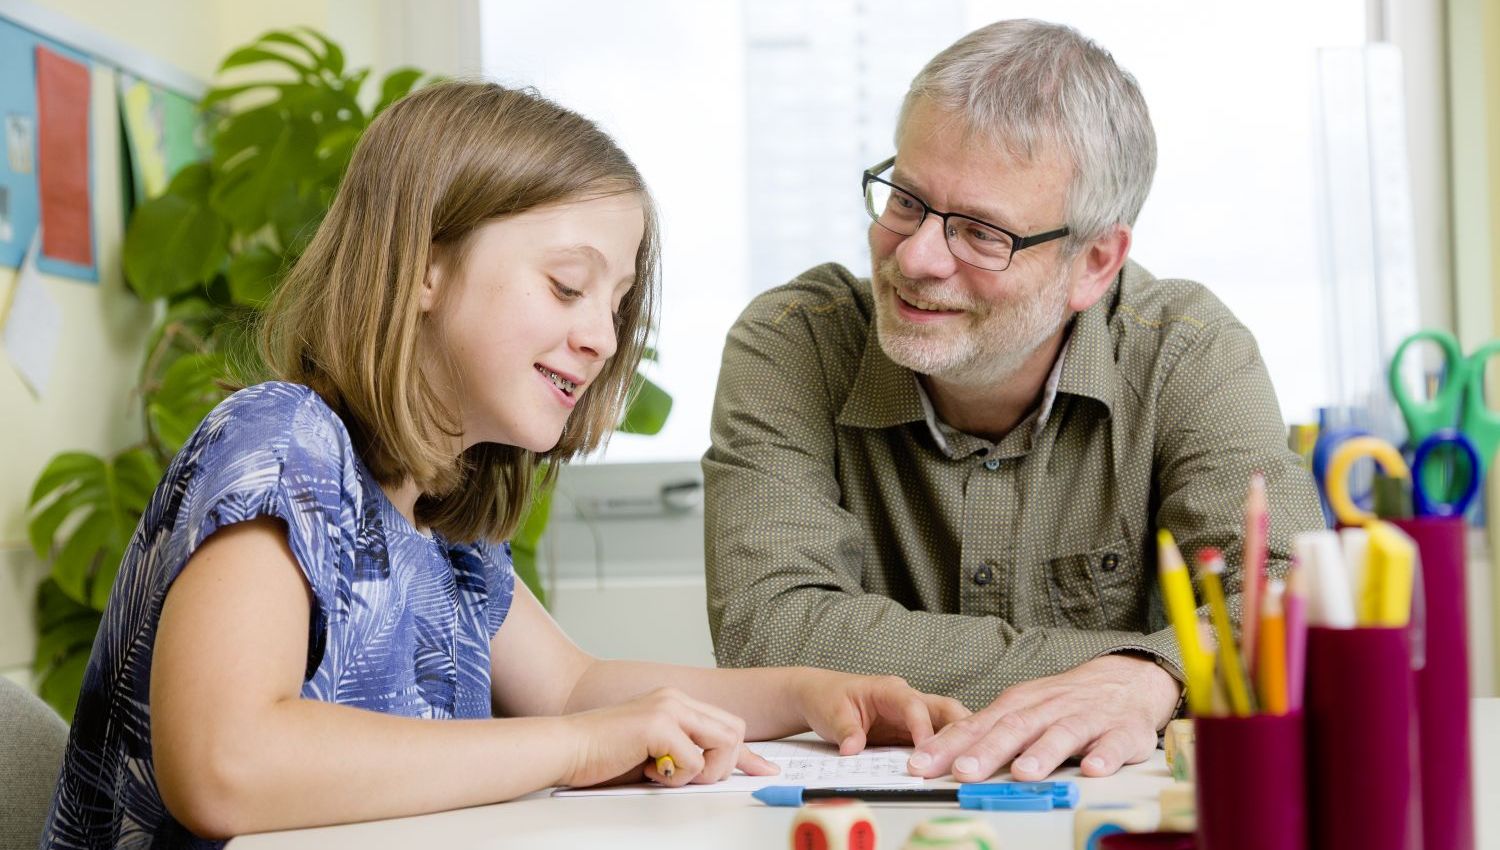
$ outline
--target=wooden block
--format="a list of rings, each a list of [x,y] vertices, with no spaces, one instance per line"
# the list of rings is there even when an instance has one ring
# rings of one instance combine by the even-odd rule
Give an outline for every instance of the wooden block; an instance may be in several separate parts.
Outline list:
[[[1196,809],[1195,784],[1188,782],[1180,782],[1162,789],[1160,796],[1161,815],[1160,830],[1170,832],[1196,832]]]
[[[1074,817],[1074,850],[1099,850],[1099,843],[1103,837],[1124,832],[1149,832],[1156,829],[1159,819],[1157,807],[1147,804],[1105,804],[1084,807],[1076,811]]]
[[[1000,845],[998,836],[990,824],[978,817],[960,816],[944,816],[930,819],[918,825],[912,832],[902,850],[998,850]]]
[[[1174,759],[1180,748],[1181,742],[1193,740],[1193,721],[1189,719],[1177,719],[1169,722],[1164,731],[1163,744],[1167,764],[1170,768],[1174,763]]]
[[[877,850],[877,835],[874,817],[866,804],[860,801],[847,799],[828,799],[810,802],[800,808],[792,824],[790,843],[791,850]]]

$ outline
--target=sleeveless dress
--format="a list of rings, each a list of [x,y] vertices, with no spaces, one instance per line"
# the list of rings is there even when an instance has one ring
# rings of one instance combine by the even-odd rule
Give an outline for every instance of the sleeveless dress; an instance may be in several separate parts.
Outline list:
[[[261,516],[283,520],[290,548],[314,597],[302,697],[397,715],[438,719],[490,717],[490,643],[512,602],[515,578],[507,544],[455,543],[420,533],[395,509],[356,453],[344,424],[316,393],[302,385],[274,381],[240,390],[213,409],[172,462],[156,489],[123,558],[91,654],[41,848],[219,847],[220,843],[193,836],[165,809],[154,775],[148,701],[154,639],[165,596],[174,579],[204,540],[219,528]]]

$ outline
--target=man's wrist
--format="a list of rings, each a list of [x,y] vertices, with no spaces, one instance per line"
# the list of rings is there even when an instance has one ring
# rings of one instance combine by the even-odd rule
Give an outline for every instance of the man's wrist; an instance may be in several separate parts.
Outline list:
[[[1118,650],[1115,654],[1151,662],[1161,675],[1151,677],[1153,682],[1162,683],[1162,698],[1158,704],[1165,706],[1171,704],[1170,712],[1163,717],[1159,714],[1156,719],[1158,732],[1171,720],[1183,716],[1186,705],[1186,689],[1177,672],[1171,665],[1167,658],[1156,653],[1136,648]]]

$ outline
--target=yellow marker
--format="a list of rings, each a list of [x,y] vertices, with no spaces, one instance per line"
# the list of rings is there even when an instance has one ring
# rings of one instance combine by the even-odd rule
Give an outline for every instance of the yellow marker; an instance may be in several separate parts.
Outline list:
[[[1357,597],[1357,614],[1359,624],[1369,626],[1402,627],[1409,622],[1415,569],[1416,548],[1411,538],[1394,525],[1383,521],[1375,521],[1367,524],[1368,539],[1366,557],[1366,566]]]
[[[1253,711],[1248,683],[1235,642],[1222,583],[1221,577],[1225,570],[1224,560],[1218,549],[1206,549],[1198,554],[1201,581],[1218,644],[1220,672],[1226,687],[1230,708],[1236,716],[1249,716]]]
[[[1283,606],[1284,583],[1278,580],[1274,580],[1269,583],[1262,611],[1259,633],[1257,676],[1261,706],[1267,714],[1282,715],[1287,712],[1288,700],[1286,665],[1286,633]]]
[[[1186,679],[1189,709],[1194,716],[1206,716],[1211,712],[1213,685],[1213,658],[1200,646],[1193,592],[1186,565],[1169,531],[1162,529],[1158,534],[1159,579],[1167,612],[1178,637]]]
[[[656,758],[656,766],[659,773],[666,778],[671,778],[675,771],[675,762],[671,756],[665,754]]]

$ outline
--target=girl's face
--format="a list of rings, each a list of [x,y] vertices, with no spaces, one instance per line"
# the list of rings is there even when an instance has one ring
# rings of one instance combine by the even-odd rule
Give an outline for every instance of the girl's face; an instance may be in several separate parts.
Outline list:
[[[509,444],[541,453],[556,446],[569,415],[617,348],[616,313],[634,281],[636,256],[645,230],[641,201],[631,193],[545,206],[477,228],[462,268],[452,268],[452,258],[440,257],[431,264],[420,302],[433,331],[428,337],[440,382],[443,362],[450,364],[457,386],[442,385],[462,414],[462,448],[483,442]]]

